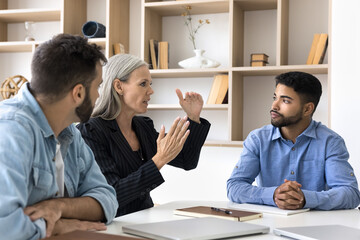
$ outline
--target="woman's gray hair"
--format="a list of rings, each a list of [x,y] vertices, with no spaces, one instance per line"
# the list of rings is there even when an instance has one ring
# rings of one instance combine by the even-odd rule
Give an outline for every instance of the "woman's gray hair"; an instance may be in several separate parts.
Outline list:
[[[119,79],[120,81],[125,82],[129,79],[130,74],[135,70],[142,66],[148,66],[148,64],[139,58],[135,56],[128,54],[118,54],[110,57],[107,63],[104,68],[103,81],[102,85],[100,89],[100,96],[97,100],[91,117],[100,117],[106,120],[112,120],[116,118],[119,114],[121,110],[121,104],[119,95],[114,88],[113,83],[115,79]]]

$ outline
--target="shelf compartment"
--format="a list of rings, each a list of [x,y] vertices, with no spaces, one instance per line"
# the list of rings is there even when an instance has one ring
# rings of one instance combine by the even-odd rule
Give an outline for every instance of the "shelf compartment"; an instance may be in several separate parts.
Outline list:
[[[39,22],[50,21],[60,21],[61,12],[60,10],[52,9],[13,9],[8,10],[0,10],[0,22],[11,23],[15,23],[29,21]]]
[[[254,67],[236,67],[232,68],[232,71],[241,73],[244,76],[260,76],[273,75],[277,75],[286,72],[295,71],[299,71],[306,72],[312,74],[327,74],[328,72],[328,64],[321,64],[317,65],[292,65],[276,66]]]
[[[177,16],[181,15],[184,11],[184,7],[190,5],[192,8],[191,13],[192,15],[201,14],[222,13],[229,12],[229,0],[210,0],[206,1],[202,0],[194,0],[192,1],[175,1],[171,2],[167,1],[165,2],[157,2],[145,3],[144,6],[146,9],[150,9],[158,14],[162,16]]]
[[[34,48],[40,44],[41,44],[41,42],[35,41],[28,41],[30,42],[22,41],[17,41],[15,42],[0,42],[0,53],[11,52],[32,52]]]
[[[205,69],[168,69],[150,70],[150,71],[152,78],[169,78],[188,77],[212,77],[217,74],[226,74],[229,72],[229,68],[209,68]]]
[[[182,110],[181,106],[178,104],[149,104],[148,107],[149,110]],[[203,108],[203,110],[228,110],[228,104],[205,104]]]

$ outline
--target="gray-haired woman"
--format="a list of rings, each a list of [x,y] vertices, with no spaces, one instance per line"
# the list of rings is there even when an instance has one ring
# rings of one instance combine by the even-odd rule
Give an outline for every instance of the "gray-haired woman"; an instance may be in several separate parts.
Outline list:
[[[115,188],[119,205],[117,216],[122,215],[152,207],[153,203],[149,192],[164,182],[160,169],[167,164],[187,170],[193,169],[197,166],[201,149],[210,128],[210,123],[206,120],[199,117],[203,106],[203,100],[200,94],[192,92],[187,92],[184,97],[180,90],[176,89],[180,104],[188,117],[176,118],[167,135],[163,125],[159,133],[155,130],[153,122],[150,118],[136,115],[146,112],[150,97],[154,92],[151,87],[152,81],[148,66],[144,61],[132,55],[126,54],[112,56],[105,67],[104,76],[104,81],[101,88],[100,96],[96,103],[91,119],[86,123],[78,125],[83,137],[94,153],[96,160],[99,165],[109,184]]]

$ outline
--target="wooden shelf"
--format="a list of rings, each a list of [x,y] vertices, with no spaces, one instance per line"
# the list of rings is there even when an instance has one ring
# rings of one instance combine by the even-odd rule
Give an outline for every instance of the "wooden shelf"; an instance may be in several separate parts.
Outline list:
[[[317,65],[293,65],[275,66],[253,67],[236,67],[232,68],[232,71],[236,72],[240,72],[242,75],[247,76],[257,76],[276,75],[290,71],[301,71],[306,72],[312,74],[327,74],[328,72],[328,64],[321,64]]]
[[[168,69],[150,70],[151,76],[154,78],[168,78],[187,77],[212,77],[217,74],[225,74],[229,72],[229,68],[209,68],[205,69]]]
[[[38,41],[17,41],[15,42],[0,42],[0,53],[9,52],[32,52],[35,47],[36,46],[42,43]]]
[[[28,21],[40,22],[47,21],[60,21],[61,12],[60,10],[50,9],[16,9],[12,10],[0,10],[0,22],[11,23],[23,22]]]
[[[150,9],[158,14],[162,16],[172,16],[181,15],[184,11],[184,7],[190,5],[192,6],[191,15],[201,14],[222,13],[229,12],[229,0],[206,0],[208,1],[200,0],[192,0],[190,1],[175,1],[157,2],[145,3],[144,6],[146,9]]]
[[[219,141],[211,140],[207,140],[206,142],[205,140],[204,146],[208,146],[221,147],[243,147],[243,141]]]
[[[14,41],[10,42],[0,42],[0,53],[3,52],[32,52],[35,47],[42,43],[42,41]],[[105,49],[106,41],[106,39],[104,38],[94,38],[89,40],[90,43],[94,43],[100,46],[101,46],[102,49]]]
[[[234,3],[239,5],[239,7],[243,10],[248,11],[261,10],[265,10],[276,9],[277,7],[277,0],[238,0],[234,0]]]
[[[180,105],[178,104],[149,104],[148,107],[149,110],[180,110],[182,109]],[[203,108],[203,110],[228,110],[228,104],[205,104]]]
[[[106,38],[89,38],[88,41],[90,43],[94,43],[100,46],[101,46],[102,49],[105,49],[106,45]]]

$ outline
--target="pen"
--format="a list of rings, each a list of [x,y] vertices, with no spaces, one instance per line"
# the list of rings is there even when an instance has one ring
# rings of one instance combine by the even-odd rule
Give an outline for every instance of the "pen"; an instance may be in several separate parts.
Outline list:
[[[219,208],[211,207],[212,210],[217,211],[223,212],[227,214],[232,214],[232,212],[228,210]]]

